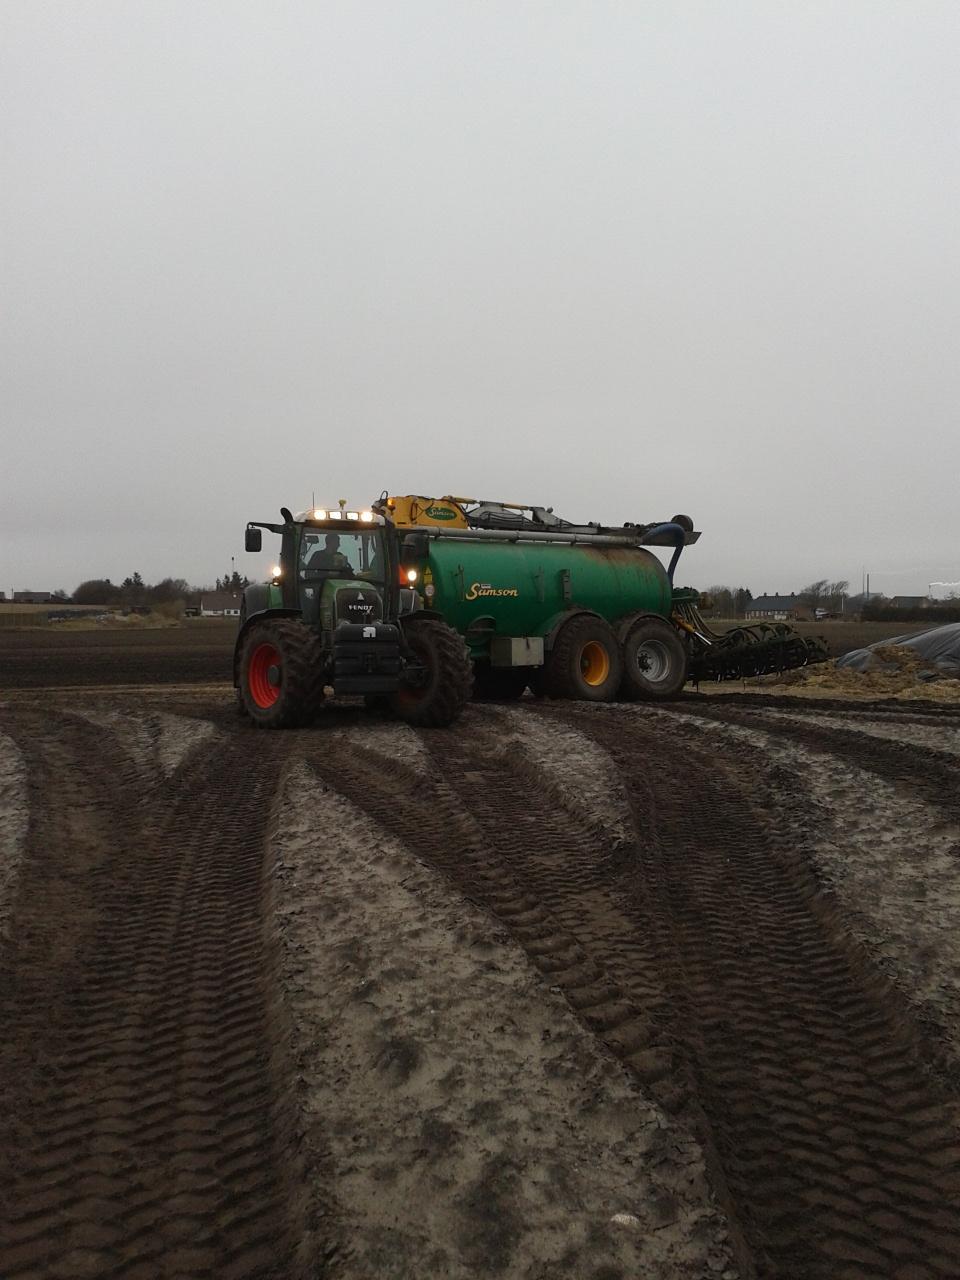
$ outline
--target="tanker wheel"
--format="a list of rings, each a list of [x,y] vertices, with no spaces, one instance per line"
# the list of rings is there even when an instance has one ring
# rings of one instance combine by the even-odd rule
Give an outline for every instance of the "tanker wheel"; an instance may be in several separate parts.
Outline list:
[[[404,637],[413,655],[413,661],[409,663],[402,674],[400,687],[391,697],[392,709],[401,719],[416,726],[439,727],[448,725],[458,718],[471,695],[473,678],[473,671],[468,649],[458,633],[442,621],[426,618],[412,618],[402,625]]]
[[[644,618],[635,623],[628,633],[623,646],[623,678],[620,696],[627,700],[662,700],[677,697],[688,679],[688,656],[682,640],[671,623],[660,618]]]
[[[473,698],[479,701],[515,701],[522,697],[529,679],[529,668],[496,668],[487,663],[478,663],[474,668]]]
[[[621,682],[622,664],[615,635],[611,627],[602,619],[584,616],[567,621],[557,637],[545,667],[545,688],[550,697],[594,701],[608,701],[614,698]]]
[[[319,638],[303,624],[293,619],[275,619],[252,626],[244,638],[241,649],[239,694],[245,713],[256,727],[270,729],[297,727],[311,722],[323,699],[321,672],[322,651]]]

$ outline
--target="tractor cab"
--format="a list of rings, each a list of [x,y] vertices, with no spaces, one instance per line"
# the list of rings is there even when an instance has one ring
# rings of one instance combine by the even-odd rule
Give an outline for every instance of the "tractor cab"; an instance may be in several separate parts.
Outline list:
[[[385,597],[397,581],[396,569],[391,573],[391,552],[395,547],[395,539],[390,537],[382,517],[375,517],[367,528],[332,522],[313,521],[301,524],[296,552],[296,585],[304,621],[332,630],[343,622],[359,623],[382,620],[389,611]]]
[[[251,521],[246,530],[245,541],[247,551],[261,551],[263,529],[281,536],[280,557],[271,572],[272,582],[248,588],[246,615],[272,607],[296,612],[309,625],[331,632],[340,622],[377,620],[397,611],[400,602],[387,599],[398,592],[397,542],[384,517],[369,511],[357,511],[316,509],[293,516],[285,508],[283,514],[290,517],[281,525]]]

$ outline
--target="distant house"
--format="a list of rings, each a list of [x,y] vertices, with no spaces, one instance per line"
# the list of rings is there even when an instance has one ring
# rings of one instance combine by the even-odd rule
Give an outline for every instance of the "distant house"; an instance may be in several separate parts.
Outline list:
[[[39,591],[13,591],[13,602],[27,604],[42,604],[49,603],[52,599],[54,595],[50,592],[40,592]]]
[[[931,607],[932,602],[929,597],[923,596],[895,596],[889,600],[887,607],[895,609],[909,610],[924,609]]]
[[[241,593],[225,592],[212,592],[200,596],[199,613],[201,617],[239,617],[242,598]]]
[[[812,611],[801,602],[794,592],[789,595],[761,595],[748,602],[745,614],[747,620],[781,621],[809,619]]]

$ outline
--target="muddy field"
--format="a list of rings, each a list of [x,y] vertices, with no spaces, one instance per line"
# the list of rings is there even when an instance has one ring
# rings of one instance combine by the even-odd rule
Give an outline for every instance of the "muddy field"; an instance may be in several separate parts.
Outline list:
[[[508,1277],[512,1280],[777,1277],[783,1280],[957,1277],[960,1268],[960,705],[691,694],[663,708],[561,704],[475,705],[455,729],[419,733],[347,705],[329,705],[313,729],[262,735],[234,716],[228,684],[140,681],[72,680],[51,658],[46,689],[9,680],[0,702],[0,1272],[2,1277]]]

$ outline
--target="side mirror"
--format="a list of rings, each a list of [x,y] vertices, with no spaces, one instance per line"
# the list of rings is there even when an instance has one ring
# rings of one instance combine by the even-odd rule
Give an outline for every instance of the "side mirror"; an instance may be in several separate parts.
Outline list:
[[[407,532],[403,538],[401,545],[401,560],[405,561],[426,558],[429,548],[429,536],[423,532]]]
[[[262,548],[262,531],[258,528],[247,527],[245,531],[245,550],[248,552],[260,552]]]

